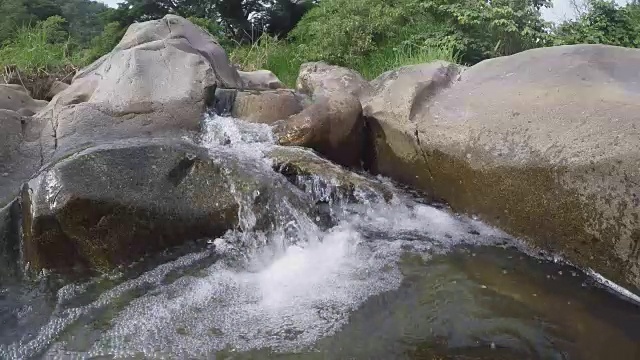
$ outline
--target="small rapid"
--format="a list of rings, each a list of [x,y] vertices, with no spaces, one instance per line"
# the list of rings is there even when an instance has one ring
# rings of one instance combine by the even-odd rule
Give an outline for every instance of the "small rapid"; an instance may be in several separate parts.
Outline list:
[[[508,258],[520,257],[523,265],[537,261],[523,253],[533,251],[500,231],[471,218],[452,214],[445,209],[425,204],[385,180],[355,174],[392,191],[392,198],[365,184],[346,197],[340,190],[338,182],[312,175],[287,177],[274,169],[274,162],[266,155],[276,148],[269,126],[242,122],[232,118],[211,115],[206,118],[202,137],[190,140],[217,153],[222,149],[250,165],[257,176],[266,176],[288,193],[299,193],[315,205],[320,204],[326,208],[320,215],[299,207],[279,192],[270,195],[279,205],[268,226],[260,226],[254,203],[261,193],[247,193],[232,186],[228,189],[238,203],[239,227],[216,239],[204,239],[197,244],[82,283],[63,284],[52,294],[47,295],[46,278],[27,290],[3,289],[0,298],[7,306],[0,314],[6,325],[0,332],[0,359],[48,358],[63,359],[142,358],[147,359],[228,358],[265,349],[277,353],[314,353],[329,348],[336,352],[328,358],[373,358],[422,357],[398,351],[396,345],[370,352],[339,352],[335,344],[349,347],[349,340],[339,340],[342,332],[361,342],[367,330],[395,343],[408,341],[397,336],[425,330],[419,337],[437,339],[449,333],[452,344],[480,344],[487,350],[503,347],[540,355],[563,354],[529,322],[501,321],[507,314],[500,314],[490,323],[480,319],[488,316],[475,292],[487,289],[486,281],[475,283],[452,267],[444,276],[442,259],[450,254],[475,256],[474,248],[507,248]],[[413,306],[417,320],[423,314],[422,324],[408,318],[403,326],[396,323],[399,313],[411,311]],[[387,312],[389,317],[354,335],[353,330]],[[457,311],[468,312],[479,319],[474,323],[454,316]],[[500,328],[516,329],[519,335],[507,336],[495,331]],[[374,317],[359,320],[360,314],[373,306]],[[584,277],[567,275],[567,284],[581,288],[575,281]],[[496,276],[507,276],[509,265],[505,265]],[[484,335],[466,334],[465,325],[470,333],[479,329]],[[446,303],[458,304],[460,308],[441,307]],[[496,293],[514,293],[500,290],[500,282],[495,287]],[[402,302],[414,297],[424,299],[409,303]],[[263,355],[254,353],[247,358],[258,358]]]

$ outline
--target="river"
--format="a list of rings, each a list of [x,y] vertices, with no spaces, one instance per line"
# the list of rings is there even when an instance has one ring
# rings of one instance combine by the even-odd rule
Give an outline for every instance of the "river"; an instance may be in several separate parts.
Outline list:
[[[541,252],[473,218],[453,214],[443,205],[426,203],[410,192],[394,186],[386,179],[370,178],[393,189],[393,200],[369,191],[356,191],[356,202],[341,198],[331,184],[310,176],[295,178],[293,184],[327,206],[327,220],[320,225],[305,213],[283,202],[291,216],[268,232],[254,230],[256,220],[249,206],[239,206],[240,228],[217,239],[204,239],[145,259],[133,265],[87,280],[73,282],[48,273],[32,280],[5,280],[0,286],[0,359],[472,359],[640,359],[640,306],[636,296],[620,288],[605,285],[606,280],[593,273],[567,264],[561,257]],[[227,117],[207,116],[204,137],[194,140],[206,148],[224,147],[251,161],[264,176],[281,177],[263,155],[275,146],[267,126],[246,123]],[[230,188],[240,205],[253,195]]]

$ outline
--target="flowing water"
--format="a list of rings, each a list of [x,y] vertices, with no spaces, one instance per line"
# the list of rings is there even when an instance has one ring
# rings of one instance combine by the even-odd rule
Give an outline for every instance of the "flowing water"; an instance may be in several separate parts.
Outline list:
[[[399,188],[390,202],[370,189],[358,189],[352,202],[339,195],[334,184],[309,175],[289,180],[293,191],[303,190],[310,200],[327,205],[327,219],[321,222],[283,200],[281,206],[289,214],[268,231],[258,230],[251,206],[241,206],[260,194],[245,194],[230,187],[239,204],[240,227],[217,239],[204,239],[144,260],[131,266],[84,282],[69,283],[50,275],[35,280],[0,284],[0,359],[405,359],[640,359],[640,307],[634,294],[602,285],[605,280],[563,263],[560,258],[541,254],[479,221],[449,213],[445,208],[426,204]],[[230,118],[210,116],[206,120],[207,131],[199,143],[211,149],[225,147],[244,160],[249,160],[262,175],[281,181],[264,154],[274,147],[268,127],[243,123]]]

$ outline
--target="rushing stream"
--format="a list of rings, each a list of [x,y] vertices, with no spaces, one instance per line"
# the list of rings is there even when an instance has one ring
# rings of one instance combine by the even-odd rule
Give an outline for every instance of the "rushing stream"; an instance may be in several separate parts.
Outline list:
[[[356,202],[338,196],[333,185],[311,177],[301,177],[289,185],[305,190],[314,200],[328,203],[326,227],[284,200],[281,205],[288,215],[269,232],[255,230],[256,218],[249,206],[241,206],[260,194],[247,194],[230,187],[239,204],[240,228],[217,239],[206,239],[150,258],[110,274],[79,283],[67,283],[51,275],[35,280],[0,284],[0,359],[258,359],[262,358],[339,359],[640,359],[640,308],[630,293],[600,285],[598,278],[530,249],[499,231],[473,219],[450,214],[445,208],[428,205],[399,188],[390,202],[370,189],[356,191]],[[198,142],[209,149],[224,147],[252,163],[264,177],[283,178],[263,155],[274,146],[268,127],[212,116],[206,120],[207,132]]]

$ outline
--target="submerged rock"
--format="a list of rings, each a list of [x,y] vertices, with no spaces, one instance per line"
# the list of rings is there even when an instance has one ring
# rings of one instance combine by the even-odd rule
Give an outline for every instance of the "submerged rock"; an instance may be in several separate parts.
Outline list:
[[[580,45],[537,49],[510,56],[485,61],[461,73],[455,66],[439,63],[409,67],[384,74],[373,82],[375,90],[363,99],[364,111],[372,132],[370,140],[374,145],[375,156],[371,161],[373,170],[428,192],[435,198],[445,200],[457,211],[473,214],[516,235],[530,239],[539,246],[562,253],[575,264],[593,268],[608,277],[626,284],[640,285],[640,114],[640,73],[636,70],[640,59],[640,50],[598,45]]]
[[[216,151],[177,141],[129,140],[84,150],[47,167],[35,178],[25,185],[21,193],[24,260],[31,270],[50,269],[62,272],[107,269],[134,261],[145,255],[196,239],[219,236],[231,229],[250,230],[271,229],[273,223],[287,218],[286,210],[278,207],[285,200],[300,212],[310,211],[311,205],[301,192],[291,191],[291,185],[284,179],[260,173],[253,164],[221,148]],[[238,221],[248,210],[247,220]]]
[[[390,201],[394,194],[392,188],[381,182],[373,180],[348,170],[321,157],[306,149],[295,147],[275,147],[265,155],[272,160],[274,170],[284,175],[293,183],[308,192],[313,192],[312,196],[328,198],[321,200],[361,202],[371,199]]]

